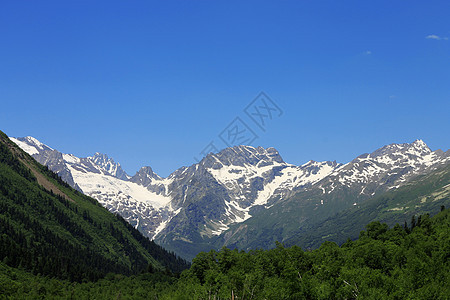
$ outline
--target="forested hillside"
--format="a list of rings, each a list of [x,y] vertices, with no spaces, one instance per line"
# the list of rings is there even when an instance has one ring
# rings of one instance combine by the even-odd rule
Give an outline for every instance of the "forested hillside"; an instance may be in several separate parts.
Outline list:
[[[368,224],[366,230],[361,232],[358,240],[345,242],[341,247],[332,242],[324,242],[319,249],[312,251],[304,251],[298,246],[286,248],[279,243],[275,249],[267,250],[255,250],[248,252],[226,249],[198,254],[189,270],[184,271],[178,279],[157,272],[128,277],[111,274],[95,283],[91,282],[76,284],[66,281],[37,276],[0,264],[0,288],[4,296],[12,298],[27,297],[33,298],[44,297],[87,299],[261,299],[437,299],[448,299],[450,276],[450,211],[443,208],[442,212],[431,218],[427,215],[416,216],[413,222],[406,226],[396,225],[390,229],[386,224],[375,222]]]
[[[188,264],[144,237],[121,217],[110,213],[93,199],[81,194],[64,183],[57,175],[38,163],[9,140],[7,136],[0,132],[0,261],[9,266],[19,268],[30,272],[73,281],[96,280],[111,272],[130,275],[149,269],[162,270],[168,269],[172,272],[179,272],[188,266]]]

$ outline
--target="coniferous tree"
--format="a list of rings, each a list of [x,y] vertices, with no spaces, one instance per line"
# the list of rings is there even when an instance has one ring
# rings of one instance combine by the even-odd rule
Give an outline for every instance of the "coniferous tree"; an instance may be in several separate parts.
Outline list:
[[[410,232],[410,230],[407,224],[406,219],[404,222],[404,229],[407,234],[411,233]]]
[[[411,232],[414,228],[415,226],[416,228],[416,219],[414,214],[411,219]]]

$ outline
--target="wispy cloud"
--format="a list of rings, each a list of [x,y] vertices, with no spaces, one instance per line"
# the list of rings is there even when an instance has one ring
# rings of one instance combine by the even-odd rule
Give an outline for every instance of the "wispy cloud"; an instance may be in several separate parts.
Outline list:
[[[369,50],[368,50],[366,51],[365,52],[366,55],[370,55],[373,53]]]
[[[450,38],[446,37],[441,37],[437,35],[431,34],[433,35],[429,35],[424,38],[428,39],[441,40],[447,40]]]

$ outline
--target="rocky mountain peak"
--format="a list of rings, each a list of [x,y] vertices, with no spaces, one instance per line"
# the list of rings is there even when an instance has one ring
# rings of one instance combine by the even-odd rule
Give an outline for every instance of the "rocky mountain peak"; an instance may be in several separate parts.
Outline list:
[[[27,137],[20,139],[20,138],[18,139],[24,141],[28,142],[28,144],[35,146],[41,149],[44,149],[44,147],[51,148],[45,145],[35,138],[30,136],[27,136]]]
[[[369,157],[375,157],[387,155],[402,154],[409,154],[417,156],[422,156],[428,154],[432,152],[430,148],[421,140],[416,140],[415,142],[409,143],[395,144],[397,143],[387,145],[380,148],[371,153]]]
[[[251,146],[240,145],[224,149],[216,154],[210,153],[202,160],[201,164],[206,168],[211,168],[215,169],[220,168],[223,166],[242,166],[249,165],[261,167],[267,165],[271,165],[275,163],[285,163],[276,149],[271,147],[266,149],[260,146],[256,148]]]
[[[102,153],[97,152],[92,156],[87,158],[92,161],[92,162],[103,170],[112,175],[120,179],[127,180],[129,179],[129,177],[126,173],[121,167],[120,163],[117,163],[111,158],[106,154],[102,154]]]
[[[425,142],[419,139],[417,140],[416,140],[410,145],[415,148],[414,149],[418,150],[423,153],[430,153],[432,152],[430,148],[429,148]]]
[[[106,154],[105,154],[97,152],[92,156],[88,157],[90,159],[95,163],[100,166],[114,165],[119,165],[121,164],[116,164],[112,158],[108,158],[110,157]]]
[[[161,180],[161,177],[154,172],[150,166],[143,166],[132,178],[131,176],[130,181],[144,186],[148,186],[150,184],[155,180]]]

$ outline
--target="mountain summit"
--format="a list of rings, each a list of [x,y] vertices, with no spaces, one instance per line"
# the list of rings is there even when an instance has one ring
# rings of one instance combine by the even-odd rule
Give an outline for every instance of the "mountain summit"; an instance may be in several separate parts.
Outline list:
[[[278,152],[275,148],[267,148],[259,147],[255,148],[251,146],[242,146],[236,146],[225,149],[216,154],[210,153],[203,160],[205,168],[206,167],[220,168],[220,165],[225,166],[231,166],[231,165],[243,167],[245,165],[249,165],[262,167],[268,165],[276,163],[285,163],[281,157]],[[211,163],[208,166],[208,162]]]
[[[91,157],[88,157],[95,165],[101,168],[106,172],[117,178],[124,180],[127,180],[131,177],[126,174],[126,173],[121,167],[120,163],[115,163],[113,159],[108,157],[108,155],[97,152]]]

